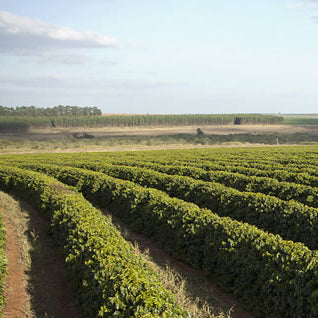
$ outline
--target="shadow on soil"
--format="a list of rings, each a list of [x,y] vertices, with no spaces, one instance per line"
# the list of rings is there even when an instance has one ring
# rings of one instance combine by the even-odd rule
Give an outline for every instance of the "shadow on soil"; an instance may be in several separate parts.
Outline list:
[[[58,251],[58,247],[54,242],[49,230],[49,223],[35,211],[27,203],[21,203],[21,207],[29,212],[30,216],[27,233],[25,233],[30,242],[31,246],[30,254],[31,262],[30,270],[26,273],[29,279],[28,284],[28,291],[31,297],[31,306],[35,317],[40,317],[59,318],[63,317],[74,318],[80,318],[79,310],[76,305],[69,281],[68,282],[66,267],[63,261],[63,257]]]

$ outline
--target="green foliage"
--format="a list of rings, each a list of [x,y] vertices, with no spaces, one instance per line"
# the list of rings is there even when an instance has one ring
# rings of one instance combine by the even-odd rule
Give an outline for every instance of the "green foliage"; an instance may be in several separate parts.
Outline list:
[[[274,197],[258,193],[243,192],[215,183],[194,180],[188,177],[175,176],[171,176],[151,170],[140,168],[107,165],[103,164],[75,163],[74,165],[88,169],[100,171],[117,178],[128,180],[132,181],[146,187],[151,187],[164,191],[173,197],[177,197],[184,200],[195,203],[201,207],[210,209],[221,216],[229,216],[235,219],[253,224],[263,229],[280,235],[287,239],[303,242],[312,248],[318,249],[318,210],[301,204],[294,201],[286,202]],[[41,169],[41,166],[35,166],[34,169]]]
[[[316,317],[318,313],[318,293],[318,281],[317,252],[309,250],[304,244],[281,240],[280,236],[269,234],[251,225],[213,214],[210,210],[202,209],[195,205],[175,198],[171,198],[166,194],[157,190],[144,188],[128,181],[123,181],[98,173],[80,169],[52,166],[44,168],[47,172],[54,175],[62,181],[77,187],[90,200],[97,204],[105,207],[124,220],[136,229],[150,236],[178,258],[204,271],[207,276],[216,279],[224,289],[236,294],[243,303],[259,317]]]
[[[172,295],[163,288],[156,275],[146,264],[141,257],[135,254],[133,247],[124,240],[117,229],[97,210],[82,197],[54,179],[37,173],[16,168],[0,167],[0,185],[3,190],[10,191],[27,200],[42,211],[51,222],[52,230],[57,241],[63,247],[68,268],[85,317],[107,317],[111,316],[130,317],[188,317],[187,313],[175,304]]]
[[[102,115],[101,110],[96,107],[85,107],[71,106],[67,105],[67,106],[60,105],[54,107],[46,108],[30,106],[26,106],[10,107],[0,106],[0,116],[30,116],[34,117],[41,116],[67,116],[71,115],[78,116],[83,116]]]
[[[272,233],[280,227],[281,234],[294,240],[305,239],[308,245],[315,247],[317,217],[316,210],[299,203],[317,206],[317,183],[318,147],[290,147],[181,150],[167,151],[104,153],[46,154],[19,156],[1,156],[1,163],[20,164],[50,173],[81,191],[91,201],[106,208],[136,229],[150,236],[168,251],[180,259],[203,271],[226,290],[234,294],[258,317],[318,317],[318,311],[318,257],[317,252],[300,243],[283,240],[280,236],[267,233],[252,225],[217,215],[206,209],[200,209],[197,205],[167,196],[178,196],[204,206],[210,206],[220,214],[238,216],[250,222],[254,217]],[[297,201],[284,201],[257,193],[244,193],[227,187],[234,187],[242,191],[262,192],[288,200],[292,199]],[[2,168],[1,184],[10,179],[7,168]],[[70,219],[62,222],[61,226],[77,226]],[[25,191],[32,202],[37,202],[30,191]],[[65,165],[80,165],[86,169],[75,169]],[[134,181],[124,181],[105,175],[107,174]],[[88,169],[102,170],[105,174],[93,172]],[[162,192],[148,187],[155,187],[167,193]],[[46,199],[48,205],[52,200]],[[226,187],[214,182],[223,183]],[[12,185],[18,190],[18,185]],[[172,174],[168,175],[156,171]]]
[[[244,166],[244,161],[246,160],[239,161],[235,164],[231,163],[224,163],[224,160],[220,158],[217,162],[200,162],[200,160],[192,158],[191,160],[185,159],[180,161],[174,160],[156,160],[153,162],[149,161],[129,160],[114,161],[118,164],[132,166],[147,167],[156,170],[173,174],[187,175],[196,178],[202,179],[206,181],[213,181],[214,176],[227,172],[235,173],[234,178],[242,178],[241,175],[251,177],[262,177],[274,179],[280,182],[288,182],[295,183],[312,187],[318,187],[318,182],[317,169],[312,169],[308,168],[304,169],[300,169],[292,168],[288,169],[271,165],[260,165],[257,167],[253,167],[253,165]]]
[[[279,181],[275,179],[267,177],[248,176],[243,174],[218,170],[203,170],[205,169],[190,166],[174,165],[170,163],[166,164],[162,162],[160,164],[145,162],[140,162],[131,160],[122,164],[129,165],[125,167],[122,165],[99,165],[85,161],[68,164],[71,165],[81,167],[86,167],[89,169],[111,173],[111,171],[120,170],[128,171],[135,166],[135,170],[140,174],[145,168],[171,175],[188,176],[194,179],[205,181],[220,183],[228,187],[234,188],[240,191],[254,192],[258,192],[279,198],[283,200],[295,200],[301,203],[317,208],[318,206],[318,188],[310,186],[289,182]],[[146,170],[144,173],[152,173]],[[226,169],[227,165],[222,168]],[[122,178],[119,174],[118,178]],[[126,179],[125,175],[122,179]],[[153,185],[156,189],[158,187]]]
[[[87,116],[90,115],[100,115],[100,110],[90,107],[81,108],[74,106],[59,106],[52,108],[40,109],[29,107],[22,108],[17,110],[11,109],[8,110],[0,106],[0,131],[14,131],[19,129],[24,132],[26,128],[70,127],[122,127],[145,126],[171,126],[194,125],[216,125],[233,124],[235,115],[141,115],[104,116]],[[242,114],[242,123],[247,124],[256,124],[260,123],[267,124],[273,124],[280,123],[284,118],[270,115],[252,114]]]
[[[318,189],[315,187],[283,181],[279,181],[275,179],[268,177],[248,176],[240,173],[217,170],[206,170],[195,167],[164,165],[153,164],[148,166],[151,169],[173,175],[188,176],[195,179],[220,183],[226,186],[234,188],[240,191],[257,192],[277,197],[283,200],[295,200],[304,204],[317,208],[318,206]]]
[[[284,124],[289,125],[313,125],[317,126],[318,124],[318,115],[316,114],[308,114],[304,115],[300,114],[299,115],[295,114],[293,115],[283,115],[284,120]]]

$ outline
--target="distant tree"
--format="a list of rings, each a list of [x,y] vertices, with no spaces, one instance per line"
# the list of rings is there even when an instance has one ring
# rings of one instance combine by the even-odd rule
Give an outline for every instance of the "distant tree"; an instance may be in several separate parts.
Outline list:
[[[203,136],[204,134],[204,132],[199,128],[197,128],[197,136]]]

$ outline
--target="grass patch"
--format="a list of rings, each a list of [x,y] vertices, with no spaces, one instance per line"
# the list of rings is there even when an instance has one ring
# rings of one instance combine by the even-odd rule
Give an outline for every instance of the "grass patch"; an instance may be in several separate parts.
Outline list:
[[[283,124],[288,125],[298,125],[302,126],[303,125],[314,125],[318,126],[318,114],[296,114],[294,115],[290,114],[286,114],[288,115],[283,115],[284,119],[284,120]]]
[[[125,146],[152,147],[162,147],[174,145],[182,145],[186,146],[201,145],[220,145],[252,143],[273,145],[277,144],[277,137],[279,144],[313,144],[318,143],[318,132],[298,132],[290,134],[276,133],[244,133],[222,134],[205,134],[201,136],[194,134],[189,134],[153,135],[155,136],[145,135],[141,136],[135,135],[107,136],[102,136],[89,139],[80,139],[72,137],[59,137],[48,139],[29,140],[21,138],[19,139],[0,139],[0,153],[15,152],[29,152],[62,151],[69,150],[73,151],[86,149],[96,151],[105,149]]]
[[[0,191],[0,210],[7,225],[8,239],[9,249],[6,253],[10,263],[8,265],[9,275],[6,279],[5,290],[6,300],[6,304],[4,308],[4,314],[13,317],[17,311],[23,312],[26,317],[35,317],[34,313],[31,309],[29,297],[21,292],[22,288],[25,292],[27,288],[26,284],[27,276],[21,277],[16,273],[21,273],[29,271],[31,267],[31,261],[30,252],[32,247],[27,237],[29,218],[27,213],[12,197],[5,193]],[[12,307],[16,307],[16,304],[13,299],[18,295],[24,298],[23,307],[19,301],[19,307],[15,309],[15,312],[12,312]],[[10,240],[14,240],[20,248],[16,256]],[[17,289],[14,283],[18,279],[21,288]],[[9,227],[14,230],[14,237],[11,229],[9,232]]]

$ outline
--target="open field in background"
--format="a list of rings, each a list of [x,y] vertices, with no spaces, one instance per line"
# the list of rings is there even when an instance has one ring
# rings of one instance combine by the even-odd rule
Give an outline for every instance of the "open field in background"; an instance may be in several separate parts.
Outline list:
[[[58,135],[65,136],[71,136],[75,133],[81,133],[86,132],[94,134],[95,137],[106,136],[139,135],[154,136],[161,135],[184,134],[191,134],[195,135],[197,132],[197,128],[201,128],[205,134],[216,134],[221,135],[245,133],[257,134],[264,133],[281,133],[285,134],[300,133],[309,133],[313,132],[318,133],[318,123],[312,126],[280,125],[209,125],[187,126],[148,127],[116,127],[94,128],[62,128],[32,129],[26,134],[0,134],[3,136],[12,137],[16,135],[21,136],[28,136],[29,138],[36,137],[50,138]]]
[[[100,127],[89,121],[99,120],[98,116],[82,118],[60,117],[55,120],[66,120],[65,127],[56,123],[54,128],[49,125],[34,125],[25,130],[17,130],[12,132],[3,130],[0,134],[0,153],[52,152],[87,151],[115,151],[119,150],[181,148],[227,146],[246,146],[252,144],[265,145],[318,144],[318,115],[290,115],[286,114],[281,117],[269,116],[260,118],[273,120],[284,117],[285,123],[268,124],[250,123],[233,124],[232,115],[180,115],[144,115],[100,116],[107,119],[105,123],[106,127]],[[26,117],[26,122],[32,119],[35,123],[39,118]],[[254,115],[242,115],[247,120],[252,119]],[[19,119],[14,117],[7,118],[14,121]],[[206,120],[212,120],[211,124],[207,125]],[[193,124],[192,121],[196,121],[201,124]],[[76,124],[84,126],[76,128]],[[51,122],[48,118],[41,119]],[[198,135],[198,128],[202,133]]]
[[[312,125],[318,125],[318,114],[286,114],[282,115],[284,118],[284,124],[287,125],[307,125],[305,126]]]
[[[195,126],[161,127],[120,127],[98,128],[58,128],[32,129],[28,132],[19,134],[15,133],[0,134],[0,153],[48,152],[71,151],[96,151],[148,149],[202,147],[229,146],[245,146],[251,144],[262,144],[273,145],[277,144],[277,136],[279,144],[318,144],[318,126],[266,125],[226,125],[214,126],[204,125],[199,127]],[[204,136],[197,136],[197,130],[199,128],[204,132]],[[94,138],[81,138],[85,133]]]

